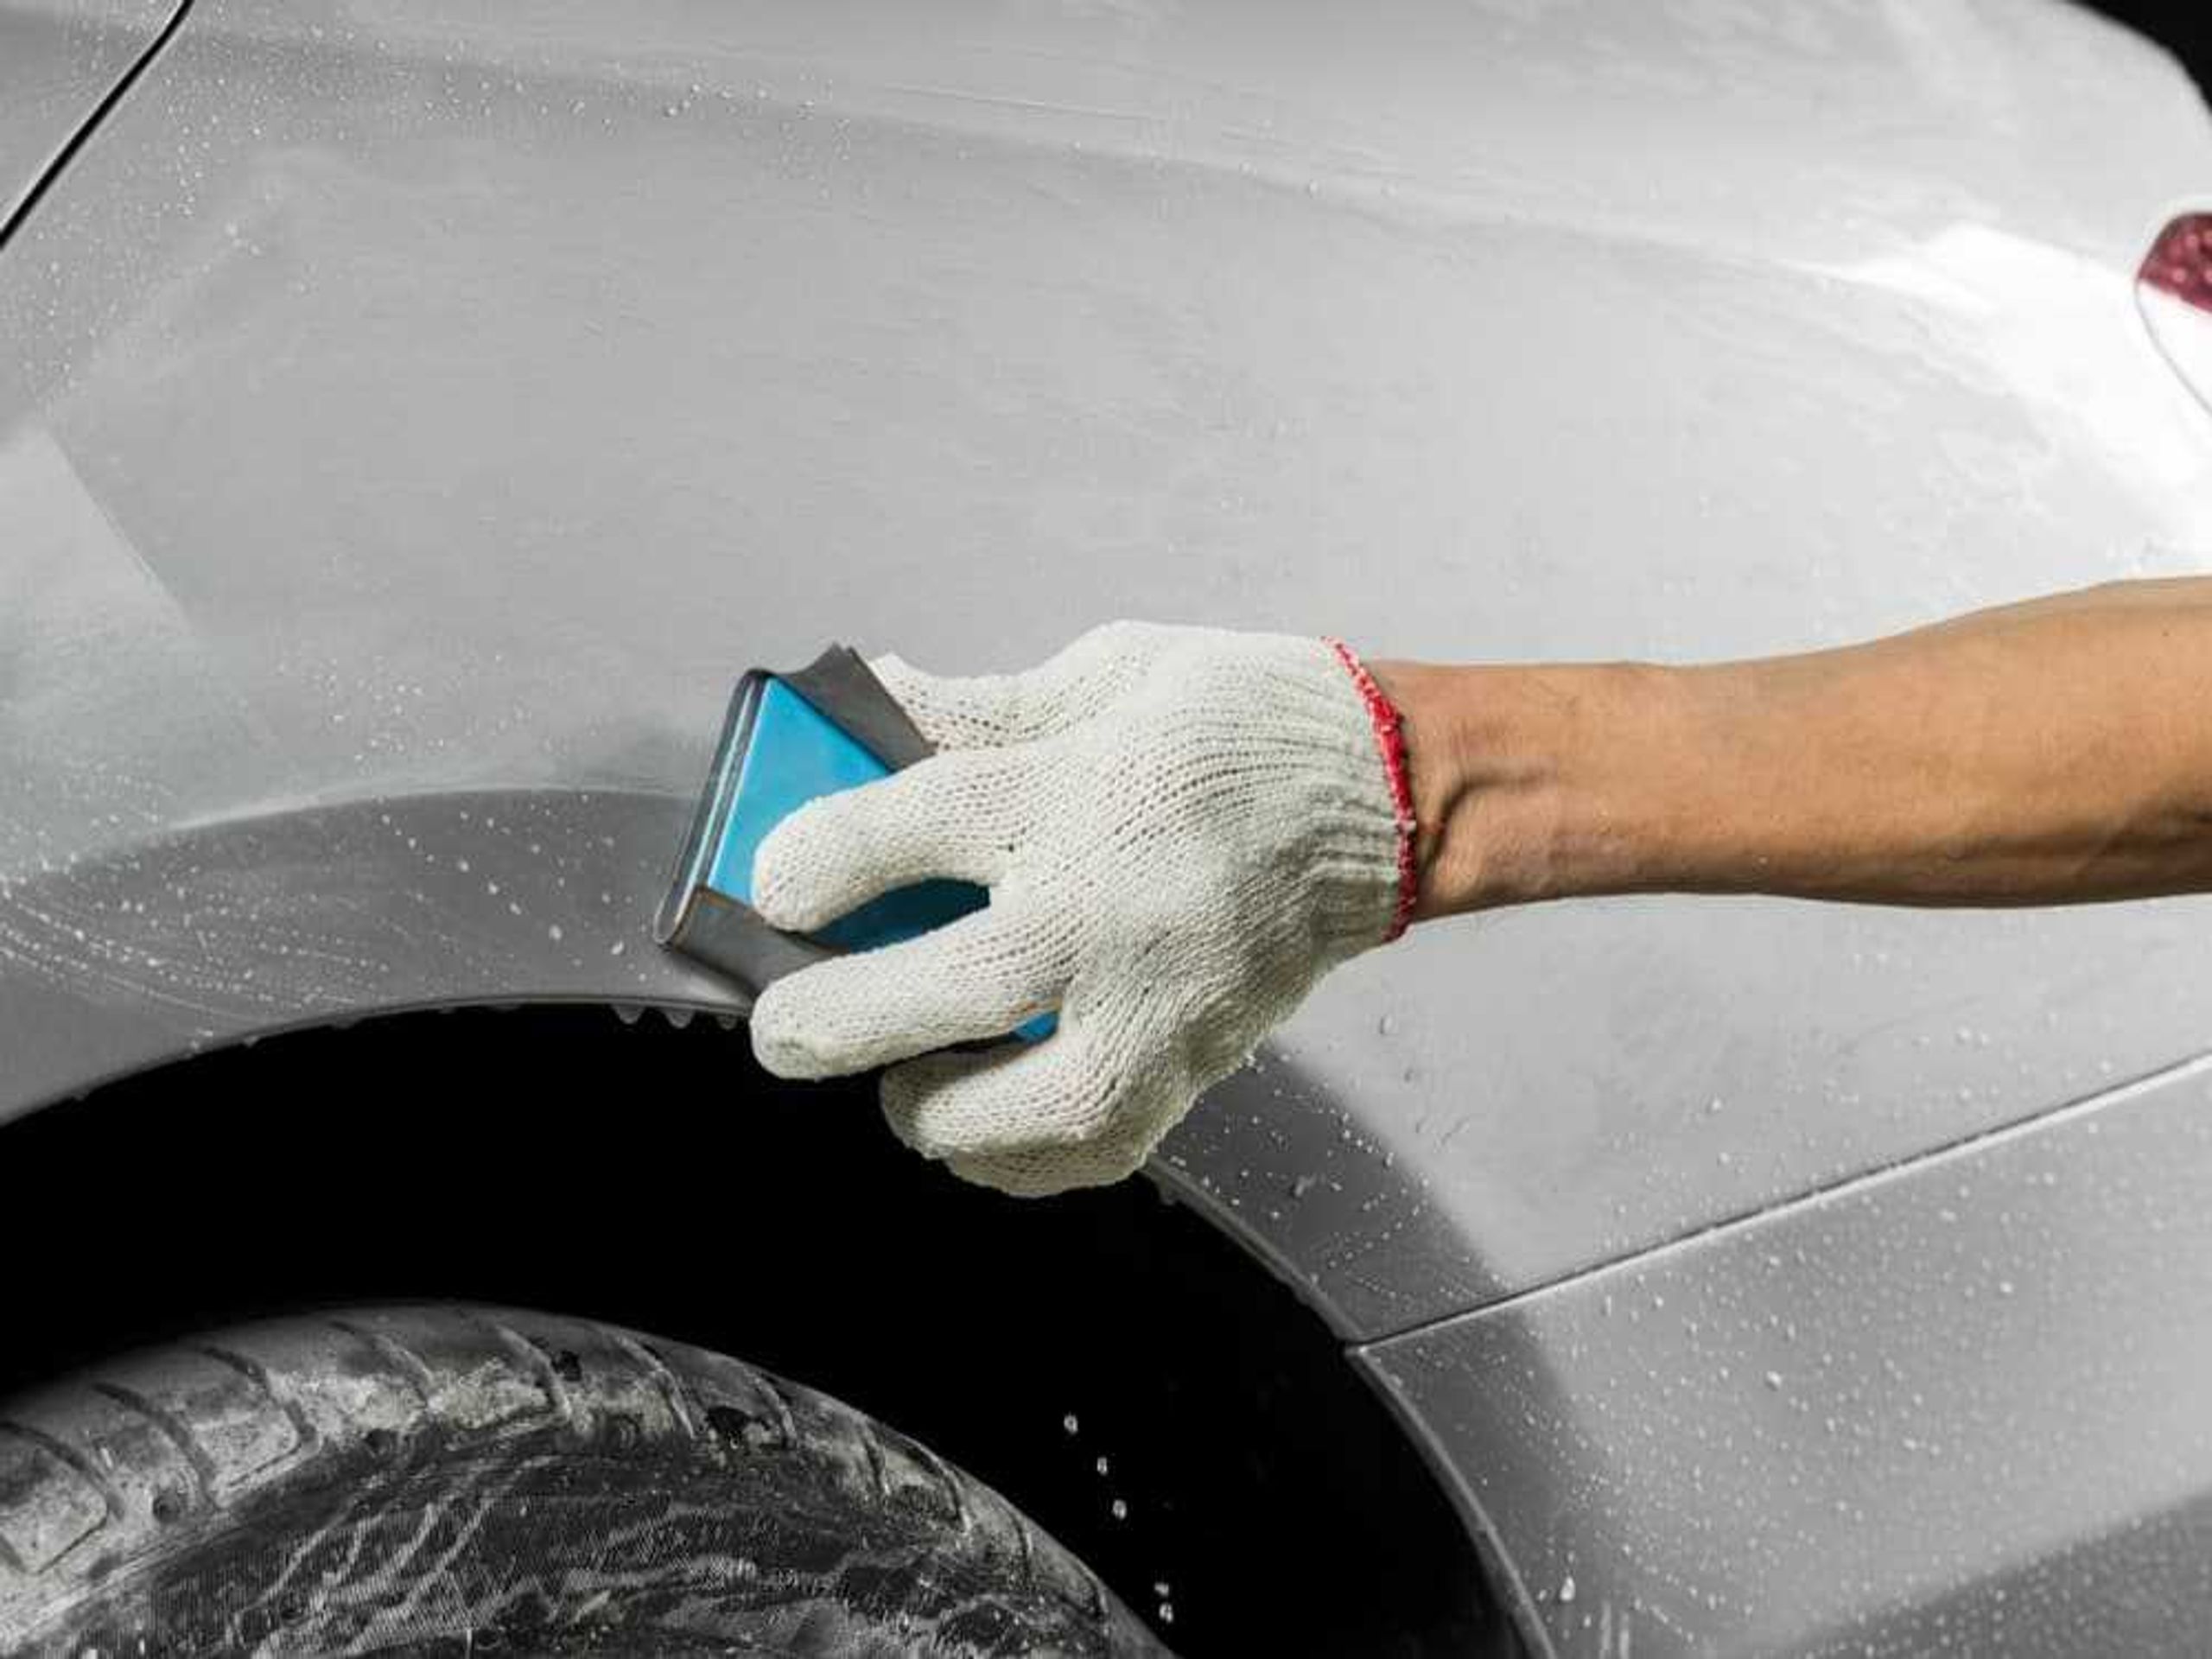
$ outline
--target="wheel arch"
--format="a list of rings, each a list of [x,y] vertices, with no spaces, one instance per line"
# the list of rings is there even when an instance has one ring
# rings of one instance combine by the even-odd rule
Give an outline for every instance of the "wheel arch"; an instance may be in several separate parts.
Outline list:
[[[1299,1617],[1366,1645],[1383,1634],[1357,1623],[1395,1602],[1391,1635],[1496,1636],[1484,1570],[1425,1456],[1352,1366],[1311,1277],[1261,1249],[1199,1169],[1166,1164],[1156,1180],[1039,1205],[967,1188],[891,1140],[864,1084],[785,1086],[759,1072],[734,1026],[743,999],[652,947],[646,925],[689,804],[638,791],[511,790],[302,806],[215,825],[54,871],[0,898],[7,947],[0,1020],[21,1058],[1,1107],[26,1225],[66,1237],[91,1194],[151,1241],[121,1276],[69,1264],[19,1301],[5,1386],[129,1345],[335,1300],[450,1296],[529,1306],[632,1325],[735,1353],[849,1399],[942,1449],[1028,1506],[1147,1612],[1171,1599],[1195,1637],[1215,1595],[1262,1585],[1325,1538],[1340,1565]],[[1236,1521],[1247,1529],[1228,1550],[1204,1543]]]

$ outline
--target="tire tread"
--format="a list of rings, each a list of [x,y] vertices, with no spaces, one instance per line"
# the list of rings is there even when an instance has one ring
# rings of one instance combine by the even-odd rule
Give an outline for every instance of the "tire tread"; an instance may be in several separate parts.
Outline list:
[[[995,1494],[929,1450],[830,1397],[723,1356],[596,1323],[512,1309],[435,1306],[370,1307],[247,1325],[109,1363],[0,1407],[0,1652],[38,1651],[92,1618],[118,1586],[159,1569],[181,1545],[240,1510],[412,1456],[415,1447],[486,1447],[544,1434],[563,1446],[638,1446],[741,1470],[747,1459],[786,1459],[821,1491],[889,1516],[948,1558],[985,1564],[1014,1592],[1052,1599],[1090,1637],[1066,1651],[1163,1652],[1084,1567]]]

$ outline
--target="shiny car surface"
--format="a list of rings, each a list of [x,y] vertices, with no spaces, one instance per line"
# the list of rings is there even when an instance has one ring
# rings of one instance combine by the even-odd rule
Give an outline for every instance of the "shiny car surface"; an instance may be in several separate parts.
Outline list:
[[[2056,587],[2194,569],[2212,527],[2212,421],[2144,334],[2129,281],[2173,204],[2212,187],[2212,125],[2187,79],[2143,40],[2065,5],[1641,5],[1149,3],[450,5],[420,0],[194,0],[188,9],[0,4],[0,203],[23,204],[0,257],[0,1117],[245,1037],[421,1007],[555,999],[743,1011],[645,933],[731,678],[842,639],[941,669],[1014,667],[1119,614],[1333,633],[1397,657],[1700,659],[1837,644]],[[1536,907],[1433,929],[1351,965],[1173,1137],[1151,1173],[1290,1281],[1395,1408],[1513,1593],[1531,1648],[1561,1653],[2192,1650],[2212,1610],[2212,1440],[2197,1403],[2212,1368],[2205,1054],[2212,898],[1964,913],[1662,895]]]

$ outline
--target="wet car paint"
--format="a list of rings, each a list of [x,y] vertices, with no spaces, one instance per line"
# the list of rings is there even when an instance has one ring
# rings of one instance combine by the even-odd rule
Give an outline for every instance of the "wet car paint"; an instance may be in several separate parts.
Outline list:
[[[843,637],[941,669],[1014,667],[1121,613],[1342,633],[1374,656],[1699,658],[1832,645],[2053,587],[2194,569],[2212,524],[2212,428],[2137,325],[2127,279],[2165,204],[2212,180],[2212,133],[2185,81],[2140,42],[2069,10],[1800,9],[1769,18],[1688,3],[1542,16],[1409,4],[1346,29],[1322,8],[889,8],[521,7],[470,19],[425,4],[200,4],[0,259],[0,1113],[25,1110],[123,1070],[269,1029],[426,1003],[550,997],[737,1006],[646,944],[646,925],[733,675]],[[1157,1171],[1271,1260],[1348,1338],[1389,1338],[2022,1121],[2202,1051],[2212,899],[1955,914],[1665,896],[1545,906],[1432,929],[1348,968],[1170,1141]]]
[[[0,6],[0,231],[22,209],[35,188],[180,10],[182,0],[9,0]]]
[[[1366,1349],[1363,1360],[1461,1474],[1465,1497],[1494,1524],[1554,1652],[1568,1656],[2201,1653],[2212,1600],[2212,1422],[2202,1408],[2212,1356],[2212,1225],[2202,1198],[2212,1174],[2212,1062],[2199,1058],[2075,1109],[1770,1212],[1757,1220]]]
[[[2037,211],[2071,244],[1962,220],[1964,186],[1897,164],[1855,200],[1808,200],[1805,224],[1709,183],[1678,207],[1700,238],[1765,238],[1774,257],[1726,257],[1588,211],[1611,157],[1570,151],[1546,218],[1491,206],[1403,97],[1351,149],[1351,91],[1312,115],[1284,93],[1268,153],[1307,165],[1311,194],[1215,154],[1243,130],[1144,58],[1095,71],[1154,90],[1135,141],[1103,147],[1066,92],[1012,106],[995,87],[1021,36],[946,35],[980,90],[899,91],[849,67],[858,22],[818,44],[678,8],[613,25],[558,10],[464,27],[426,10],[205,8],[81,158],[69,188],[11,245],[0,318],[22,374],[6,404],[12,805],[1,843],[19,925],[120,926],[79,886],[179,831],[483,788],[688,794],[731,672],[843,633],[938,666],[1015,664],[1120,612],[1344,632],[1378,653],[1703,656],[1834,641],[2069,581],[2180,568],[2208,513],[2203,420],[2127,317],[2123,229],[2186,168],[2145,97],[2129,189],[2101,152],[2038,172],[2006,162],[1999,225]],[[1547,908],[1431,931],[1346,970],[1240,1087],[1274,1133],[1196,1119],[1173,1153],[1362,1336],[1432,1318],[2048,1106],[2190,1052],[2202,1033],[2187,988],[2204,900],[1974,916],[1664,897]],[[149,1018],[181,1048],[318,1012],[175,989],[180,957],[78,1001],[86,1036],[41,1019],[9,1098],[20,1109],[67,1084],[37,1057]],[[702,994],[642,950],[593,960],[520,927],[476,982],[492,997],[557,976],[613,997]],[[427,864],[413,878],[447,912],[500,925],[512,891]],[[395,1002],[465,988],[403,952],[389,957]],[[1465,194],[1417,213],[1389,205],[1416,162]],[[2071,67],[2123,37],[2037,12]],[[259,904],[315,906],[315,880],[270,879]]]

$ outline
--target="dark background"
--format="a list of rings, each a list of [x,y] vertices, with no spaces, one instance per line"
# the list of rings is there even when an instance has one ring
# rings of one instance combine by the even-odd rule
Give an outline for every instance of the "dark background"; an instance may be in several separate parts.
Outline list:
[[[602,1007],[407,1014],[237,1046],[121,1081],[10,1124],[0,1177],[0,1230],[11,1274],[0,1344],[0,1397],[106,1354],[295,1310],[384,1301],[473,1300],[596,1318],[735,1355],[832,1394],[911,1434],[999,1490],[1090,1565],[1186,1659],[1255,1654],[1378,1659],[1503,1659],[1516,1650],[1444,1492],[1319,1319],[1213,1225],[1138,1179],[1037,1205],[973,1188],[912,1157],[884,1130],[870,1084],[788,1085],[756,1070],[743,1033],[650,1015],[629,1027]]]
[[[2112,0],[2088,7],[2142,32],[2175,53],[2202,89],[2212,84],[2212,4],[2202,0],[2192,5],[2162,3],[2158,0]],[[2207,181],[2207,188],[2212,190],[2212,181]]]

